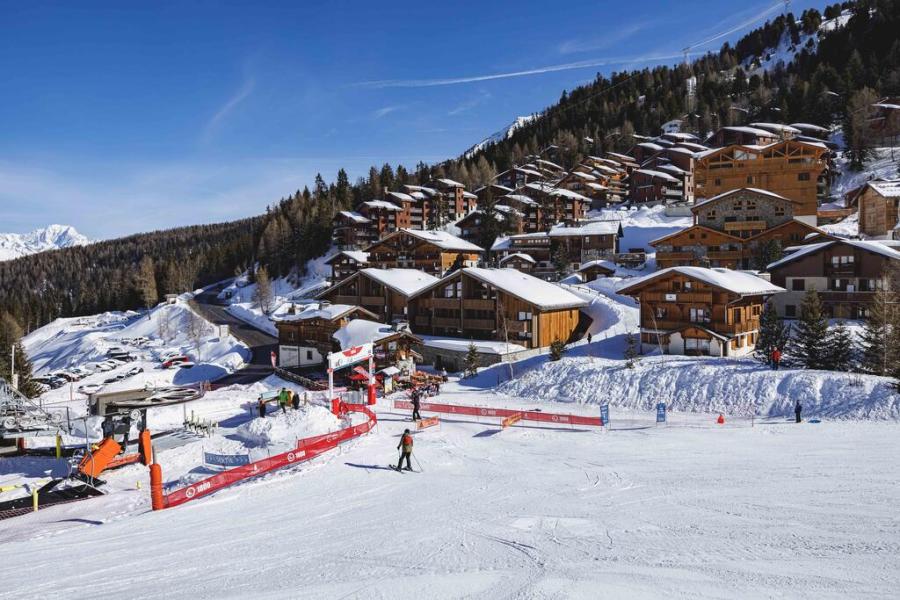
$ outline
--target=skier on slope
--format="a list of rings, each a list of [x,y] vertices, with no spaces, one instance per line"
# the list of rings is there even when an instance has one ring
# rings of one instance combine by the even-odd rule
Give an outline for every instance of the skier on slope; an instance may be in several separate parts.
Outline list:
[[[412,471],[410,459],[413,448],[413,439],[408,428],[406,428],[397,447],[398,451],[402,449],[396,470],[401,470],[402,464],[405,457],[406,460],[406,469],[404,470]]]
[[[416,421],[422,418],[419,413],[420,407],[420,393],[418,388],[414,387],[411,392],[411,398],[413,407],[412,420]]]
[[[798,400],[795,405],[795,410],[794,408],[796,423],[800,423],[802,421],[801,416],[802,410],[802,406],[799,400]]]

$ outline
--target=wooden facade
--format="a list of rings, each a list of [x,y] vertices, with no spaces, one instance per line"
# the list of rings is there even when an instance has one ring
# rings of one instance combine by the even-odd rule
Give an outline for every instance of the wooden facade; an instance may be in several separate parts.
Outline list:
[[[896,180],[878,181],[868,182],[858,194],[856,198],[859,214],[859,232],[868,236],[879,238],[900,239],[900,179]]]
[[[344,279],[363,268],[368,267],[368,253],[361,251],[343,250],[326,260],[326,264],[330,266],[332,270],[330,281],[335,283]]]
[[[587,304],[560,288],[560,296],[570,295],[573,301],[566,306],[544,308],[501,286],[491,283],[491,274],[497,272],[511,272],[521,279],[530,276],[507,269],[464,269],[455,272],[417,294],[410,301],[411,326],[414,332],[432,335],[468,339],[507,341],[530,348],[547,346],[557,339],[567,343],[579,325],[579,308]],[[531,286],[546,286],[551,284],[531,278]]]
[[[711,198],[727,191],[746,187],[761,188],[791,199],[797,203],[794,213],[795,218],[809,217],[812,225],[816,225],[818,199],[827,195],[827,157],[829,150],[825,146],[792,140],[786,140],[764,146],[732,145],[698,154],[694,173],[695,195],[698,199]]]
[[[361,306],[376,316],[376,320],[387,323],[407,320],[407,304],[411,295],[420,289],[436,281],[435,277],[413,269],[375,269],[369,268],[357,272],[320,293],[317,297],[337,304],[347,304]]]
[[[359,306],[322,305],[320,308],[303,311],[295,315],[289,315],[275,323],[278,332],[279,354],[279,365],[285,367],[303,367],[321,364],[329,352],[334,351],[333,333],[354,319],[378,319],[375,314]]]
[[[452,268],[463,266],[476,266],[483,250],[470,243],[440,231],[435,232],[404,229],[387,236],[366,249],[369,264],[376,268],[403,268],[416,269],[435,276],[441,276]]]
[[[849,240],[835,240],[801,248],[770,266],[771,281],[788,291],[776,297],[774,303],[781,317],[796,318],[800,316],[800,306],[807,290],[814,289],[818,291],[826,315],[831,318],[844,319],[861,319],[867,317],[876,291],[885,285],[884,275],[892,265],[900,269],[900,252],[877,242],[864,242]]]
[[[618,292],[636,298],[640,304],[641,352],[650,351],[661,347],[664,353],[721,356],[742,356],[753,351],[758,337],[759,321],[766,299],[771,295],[783,291],[761,280],[757,291],[750,293],[738,292],[709,282],[721,275],[726,278],[735,277],[760,279],[752,275],[715,269],[698,269],[692,274],[691,269],[674,268],[644,278]],[[713,277],[704,277],[711,272]]]

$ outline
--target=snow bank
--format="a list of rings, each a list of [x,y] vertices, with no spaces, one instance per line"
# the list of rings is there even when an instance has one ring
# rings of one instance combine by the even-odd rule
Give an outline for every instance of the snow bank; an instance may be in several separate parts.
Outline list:
[[[341,421],[323,406],[309,405],[301,406],[299,410],[290,409],[286,413],[276,412],[266,418],[257,418],[237,428],[234,433],[234,437],[251,446],[258,446],[267,447],[285,444],[293,444],[299,439],[336,431],[341,428]]]
[[[716,413],[721,412],[733,415],[783,416],[793,414],[794,402],[801,401],[806,415],[836,419],[900,420],[900,395],[893,391],[887,378],[834,372],[785,369],[775,372],[752,360],[734,360],[703,357],[658,356],[646,357],[633,369],[627,368],[622,360],[587,358],[566,358],[557,362],[546,362],[499,387],[502,393],[537,401],[548,400],[586,404],[605,404],[631,409],[650,410],[658,402],[666,402],[676,411]]]

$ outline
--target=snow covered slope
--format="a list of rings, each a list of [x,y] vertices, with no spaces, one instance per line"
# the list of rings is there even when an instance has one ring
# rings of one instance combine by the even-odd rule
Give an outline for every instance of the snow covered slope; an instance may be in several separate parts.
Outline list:
[[[515,131],[537,118],[538,115],[533,114],[531,115],[517,117],[510,125],[492,134],[480,142],[473,146],[464,153],[465,158],[470,158],[488,145],[507,139],[512,136]]]
[[[36,230],[26,234],[0,233],[0,261],[10,260],[24,256],[50,250],[90,244],[91,240],[76,231],[73,227],[64,225],[51,225],[45,228]]]

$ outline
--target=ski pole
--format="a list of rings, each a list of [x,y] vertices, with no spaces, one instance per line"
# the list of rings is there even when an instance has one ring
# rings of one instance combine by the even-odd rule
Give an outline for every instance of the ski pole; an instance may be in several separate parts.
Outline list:
[[[421,472],[424,472],[424,470],[421,465],[416,456],[413,452],[412,454],[411,454],[416,463],[418,467]]]

